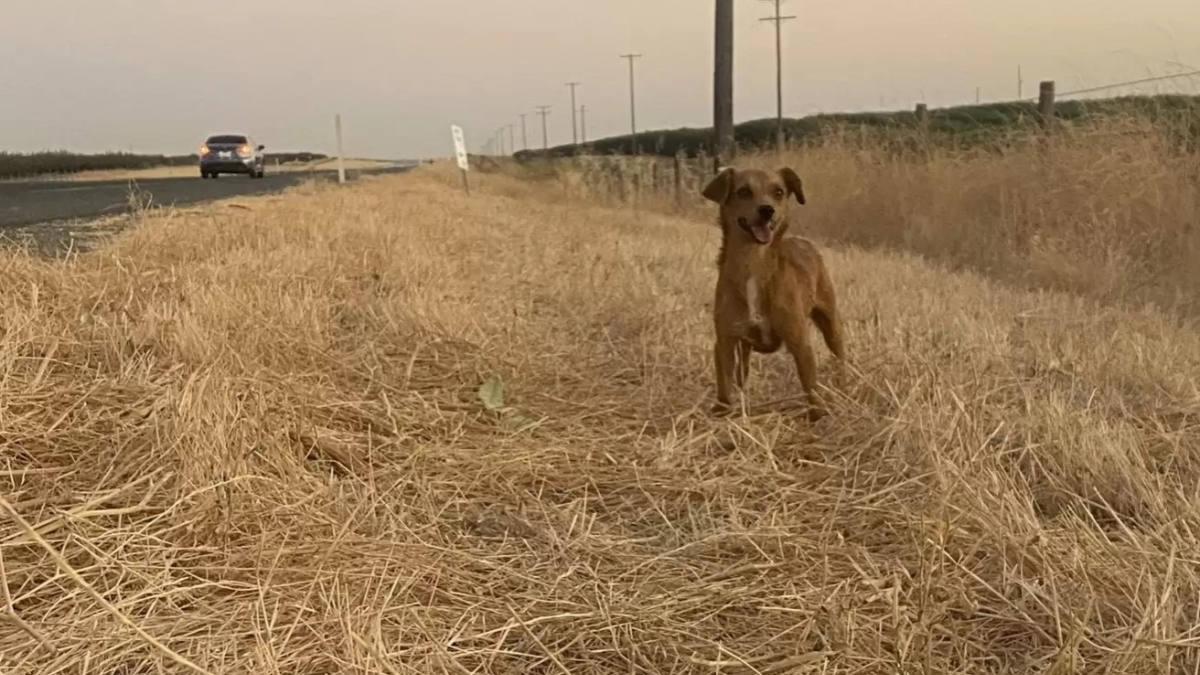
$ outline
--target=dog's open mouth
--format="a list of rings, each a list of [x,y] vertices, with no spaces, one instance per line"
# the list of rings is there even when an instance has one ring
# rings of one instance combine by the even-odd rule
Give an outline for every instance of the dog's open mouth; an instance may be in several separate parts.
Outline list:
[[[766,245],[770,243],[772,235],[770,221],[757,221],[753,223],[744,218],[739,218],[739,225],[746,231],[760,244]]]

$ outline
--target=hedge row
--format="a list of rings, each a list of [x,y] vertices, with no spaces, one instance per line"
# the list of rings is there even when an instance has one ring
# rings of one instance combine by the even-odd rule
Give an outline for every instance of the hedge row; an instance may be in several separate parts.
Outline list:
[[[984,145],[1001,141],[1013,133],[1031,128],[1040,121],[1036,104],[1031,102],[1012,102],[929,110],[923,136],[926,142],[951,143],[960,146]],[[1200,96],[1162,95],[1058,102],[1055,115],[1059,120],[1075,121],[1102,116],[1130,115],[1175,123],[1174,127],[1188,131],[1192,141],[1200,134]],[[859,128],[886,132],[895,131],[897,136],[912,136],[919,124],[914,111],[883,113],[839,113],[784,120],[785,136],[791,143],[801,143],[813,140],[833,129]],[[679,153],[692,157],[712,153],[712,128],[706,127],[650,131],[637,134],[637,145],[642,154],[673,156]],[[516,153],[517,160],[585,154],[630,154],[633,144],[630,134],[597,140],[583,145],[563,145],[544,150],[529,150]],[[735,126],[735,141],[740,149],[771,148],[775,142],[776,120],[772,118],[749,121]]]
[[[72,174],[87,171],[110,170],[134,170],[168,166],[184,166],[198,163],[198,155],[147,155],[113,152],[94,154],[81,154],[62,151],[49,151],[30,153],[16,153],[0,152],[0,179],[23,178],[45,175],[62,174]],[[272,163],[277,160],[283,163],[296,162],[308,162],[328,158],[323,154],[307,152],[286,152],[282,153],[268,153],[268,161]]]

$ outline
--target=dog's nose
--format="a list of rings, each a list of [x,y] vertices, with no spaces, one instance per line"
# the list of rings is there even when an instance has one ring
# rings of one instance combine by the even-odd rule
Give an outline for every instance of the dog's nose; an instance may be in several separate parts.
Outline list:
[[[764,220],[768,220],[772,219],[775,214],[775,208],[769,205],[762,205],[758,207],[758,213],[760,217]]]

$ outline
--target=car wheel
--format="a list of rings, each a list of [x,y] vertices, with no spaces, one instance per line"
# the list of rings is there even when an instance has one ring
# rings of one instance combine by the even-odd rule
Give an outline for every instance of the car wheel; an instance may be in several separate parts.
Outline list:
[[[200,177],[205,180],[209,178],[209,174],[203,171],[200,173]]]

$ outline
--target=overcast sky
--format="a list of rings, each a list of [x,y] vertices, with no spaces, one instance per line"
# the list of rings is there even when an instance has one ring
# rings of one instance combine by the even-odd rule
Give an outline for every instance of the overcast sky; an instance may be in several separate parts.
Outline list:
[[[549,103],[551,144],[571,141],[571,117],[567,81],[580,80],[579,101],[588,107],[588,137],[628,132],[628,66],[618,55],[635,50],[645,55],[637,63],[639,129],[710,124],[711,118],[713,0],[0,0],[0,150],[64,149],[188,153],[211,131],[246,131],[272,149],[332,151],[334,112],[344,115],[347,154],[366,157],[412,157],[450,154],[449,123],[462,124],[473,151],[500,125],[516,124],[516,143],[522,146],[519,113],[528,113],[529,144],[541,144],[541,127],[533,106]],[[1039,79],[1057,79],[1060,91],[1200,67],[1200,0],[787,0],[786,11],[799,17],[785,24],[785,114],[908,108],[922,98],[933,107],[974,101],[978,86],[984,100],[1015,98],[1018,64],[1023,68],[1026,96],[1035,95]],[[774,115],[774,41],[770,25],[756,21],[771,9],[761,0],[737,0],[735,114],[740,120]],[[1200,91],[1200,78],[1161,88]]]

